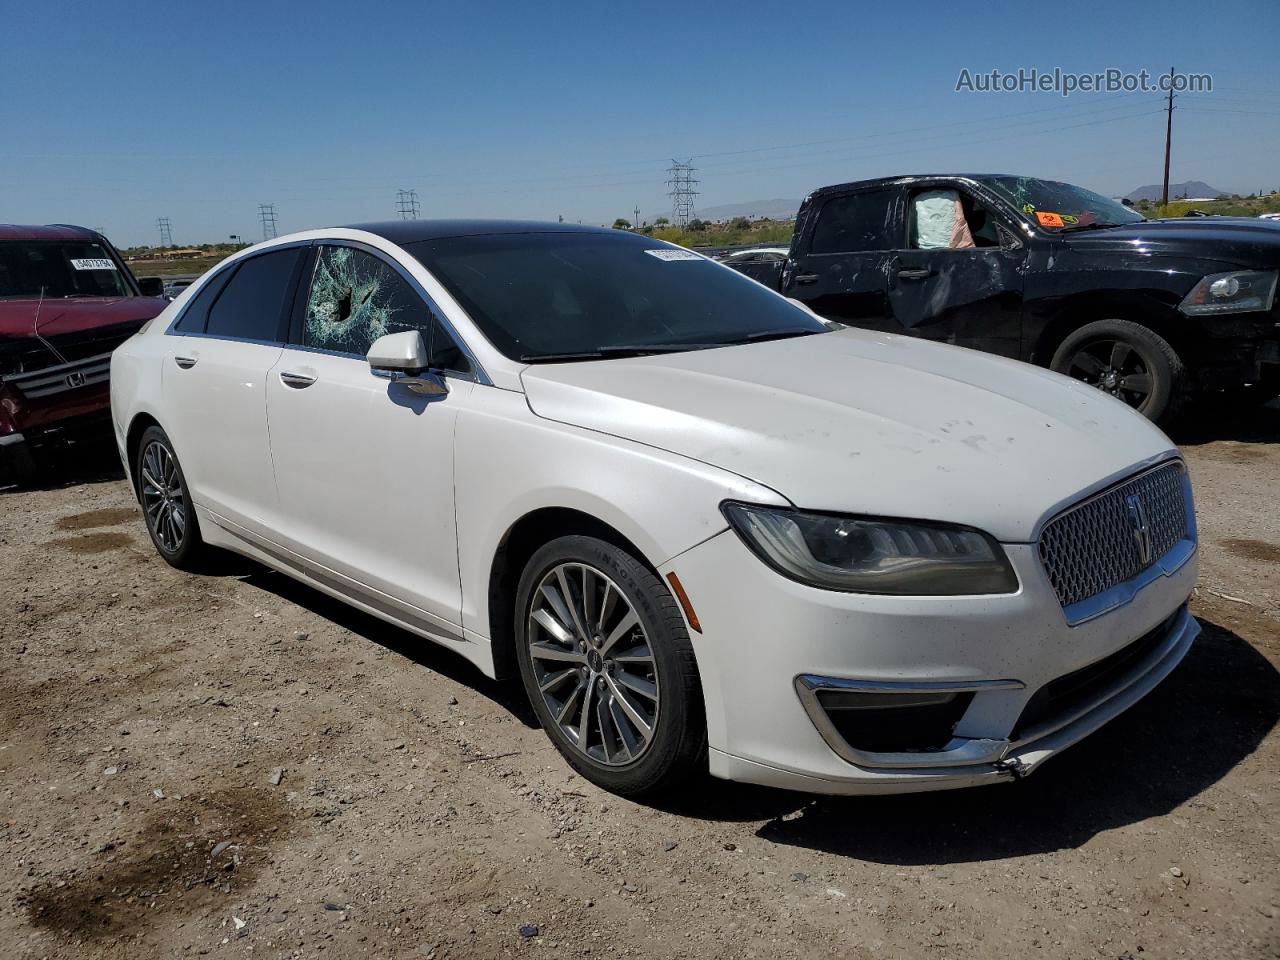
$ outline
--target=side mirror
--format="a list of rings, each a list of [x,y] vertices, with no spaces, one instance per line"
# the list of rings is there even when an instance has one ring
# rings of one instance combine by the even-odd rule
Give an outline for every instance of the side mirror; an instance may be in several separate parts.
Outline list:
[[[445,396],[448,392],[448,386],[442,377],[427,370],[429,363],[428,352],[420,331],[413,330],[382,336],[372,344],[367,354],[367,360],[373,374],[403,384],[415,393],[427,396]]]
[[[164,280],[160,277],[143,277],[137,279],[139,289],[142,296],[147,297],[164,297]]]

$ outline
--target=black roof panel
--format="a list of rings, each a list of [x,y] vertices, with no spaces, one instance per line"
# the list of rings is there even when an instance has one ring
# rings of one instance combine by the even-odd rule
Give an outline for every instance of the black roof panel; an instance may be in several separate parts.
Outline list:
[[[933,174],[906,174],[868,179],[824,186],[812,191],[810,197],[818,197],[837,192],[842,192],[856,188],[898,184],[943,179],[956,179],[982,182],[996,177],[1009,176],[1002,174],[942,173]]]
[[[379,236],[398,245],[420,241],[462,236],[550,232],[614,232],[609,228],[584,226],[575,224],[495,219],[439,219],[435,220],[396,220],[346,225],[348,229],[362,230]]]

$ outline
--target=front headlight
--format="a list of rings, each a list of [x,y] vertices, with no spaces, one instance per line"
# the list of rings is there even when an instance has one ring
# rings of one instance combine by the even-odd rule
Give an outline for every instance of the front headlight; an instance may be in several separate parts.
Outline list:
[[[721,509],[742,540],[766,563],[789,578],[824,589],[884,595],[972,595],[1016,592],[1018,581],[1000,545],[987,534],[968,528],[914,521],[837,516],[726,502]]]
[[[1180,303],[1179,310],[1186,315],[1208,315],[1271,310],[1277,285],[1277,271],[1235,271],[1209,275],[1202,278]]]

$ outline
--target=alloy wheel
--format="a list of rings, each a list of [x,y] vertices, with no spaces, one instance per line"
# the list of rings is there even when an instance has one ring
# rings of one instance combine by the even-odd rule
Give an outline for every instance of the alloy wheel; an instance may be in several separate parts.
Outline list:
[[[188,501],[172,451],[161,441],[151,441],[145,449],[141,461],[142,498],[148,524],[155,538],[166,553],[176,553],[182,546],[186,536],[188,521]]]
[[[652,740],[657,721],[660,697],[655,660],[649,639],[632,604],[614,581],[592,565],[568,561],[552,568],[542,579],[529,602],[527,638],[534,678],[547,710],[566,739],[580,752],[600,764],[619,767],[641,758]]]
[[[1067,374],[1116,397],[1135,408],[1141,408],[1153,391],[1155,384],[1149,365],[1140,352],[1127,341],[1116,339],[1098,339],[1086,343],[1071,357],[1067,369]]]

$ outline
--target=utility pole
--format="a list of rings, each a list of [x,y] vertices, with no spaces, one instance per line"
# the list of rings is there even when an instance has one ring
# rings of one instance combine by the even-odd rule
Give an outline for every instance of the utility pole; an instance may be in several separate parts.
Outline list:
[[[640,208],[636,204],[633,214],[633,229],[639,230],[640,226]]]
[[[259,217],[262,227],[264,241],[277,238],[277,219],[274,204],[259,204]]]
[[[1169,200],[1168,194],[1170,165],[1172,118],[1174,95],[1173,85],[1174,75],[1174,70],[1171,66],[1169,77],[1169,85],[1167,105],[1167,122],[1162,197],[1162,208],[1161,215],[1163,216]]]
[[[160,236],[160,247],[172,247],[173,244],[170,219],[167,217],[161,217],[157,219],[157,225]]]
[[[397,211],[402,219],[409,220],[417,220],[420,208],[415,189],[402,189],[397,191]]]
[[[694,198],[699,194],[693,188],[700,182],[692,176],[696,172],[691,159],[684,162],[673,159],[671,167],[667,171],[670,177],[666,182],[671,189],[667,192],[673,201],[673,220],[677,226],[684,227],[695,217],[694,206]]]

